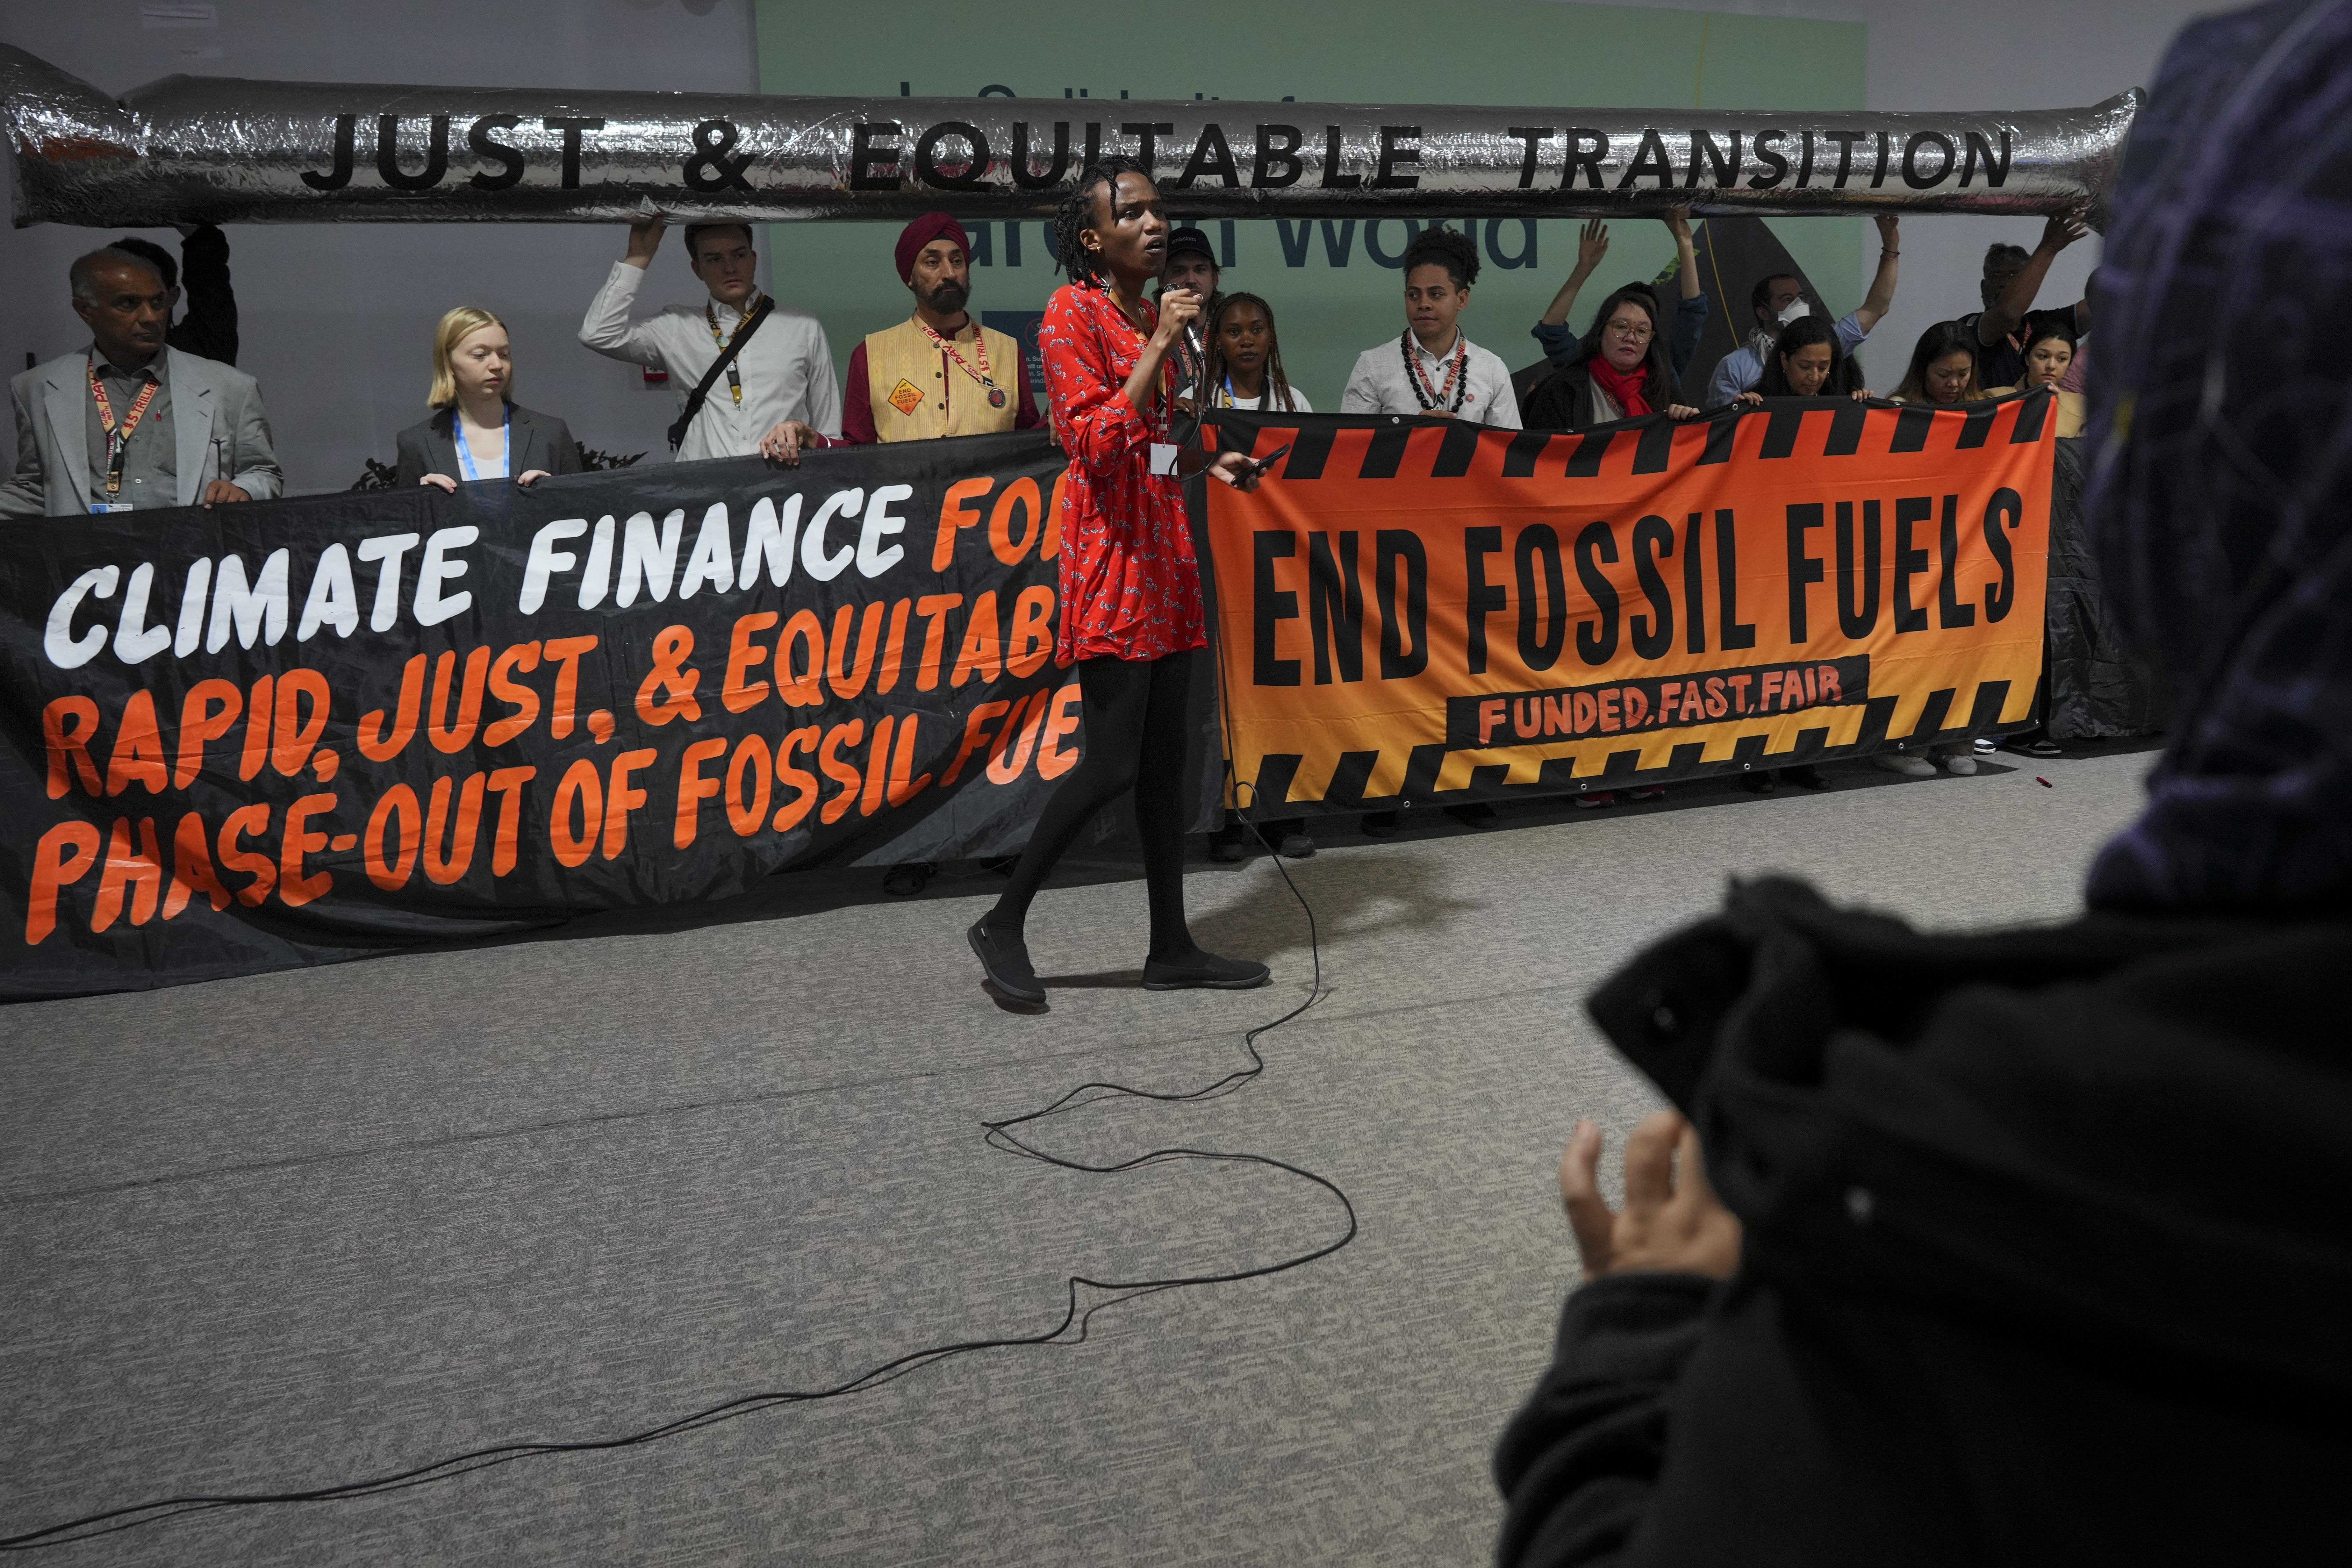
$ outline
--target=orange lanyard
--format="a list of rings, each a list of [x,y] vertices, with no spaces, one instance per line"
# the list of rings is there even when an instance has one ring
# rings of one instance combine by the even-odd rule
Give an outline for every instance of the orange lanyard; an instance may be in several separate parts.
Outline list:
[[[974,346],[979,362],[977,370],[963,360],[952,340],[941,335],[919,318],[916,323],[940,350],[943,356],[986,390],[991,406],[1001,408],[1006,405],[1005,395],[993,382],[989,374],[984,332],[976,332]]]
[[[742,405],[743,396],[738,360],[730,360],[726,371],[734,405],[739,407]],[[722,337],[714,310],[707,302],[705,308],[706,319],[715,343],[723,351],[732,340],[732,336]],[[756,293],[740,316],[736,334],[740,334],[749,323],[752,313],[764,298],[764,293]]]
[[[93,356],[89,367],[90,384],[102,427],[107,437],[109,465],[106,490],[110,497],[120,492],[127,443],[160,388],[160,378],[151,377],[126,413],[119,432],[114,422],[112,411]]]

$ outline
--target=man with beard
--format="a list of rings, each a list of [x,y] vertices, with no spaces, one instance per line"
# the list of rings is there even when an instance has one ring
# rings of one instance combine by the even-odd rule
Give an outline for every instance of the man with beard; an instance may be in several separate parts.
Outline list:
[[[968,311],[970,240],[955,218],[936,211],[915,219],[903,229],[895,251],[896,267],[916,301],[911,319],[866,337],[853,353],[848,368],[842,431],[845,442],[866,444],[1034,428],[1040,424],[1020,347],[1010,337],[981,325]]]

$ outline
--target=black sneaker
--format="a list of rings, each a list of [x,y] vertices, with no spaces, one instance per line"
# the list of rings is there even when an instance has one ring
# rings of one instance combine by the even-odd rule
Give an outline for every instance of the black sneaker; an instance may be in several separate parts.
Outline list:
[[[1034,973],[1022,934],[992,925],[983,916],[967,932],[971,948],[982,964],[989,984],[996,993],[1006,999],[1033,1005],[1043,1005],[1047,1000],[1045,990]]]
[[[1826,790],[1831,786],[1828,779],[1811,764],[1797,764],[1783,770],[1783,776],[1802,788],[1811,791]]]
[[[1770,770],[1747,772],[1738,776],[1739,786],[1747,792],[1760,795],[1772,794],[1776,787],[1776,777]]]
[[[1283,836],[1278,842],[1278,853],[1286,858],[1301,859],[1314,857],[1316,850],[1315,842],[1308,834],[1302,830],[1296,830]]]
[[[1148,957],[1143,973],[1143,989],[1160,991],[1192,988],[1247,989],[1264,985],[1271,976],[1267,965],[1255,961],[1232,959],[1198,951],[1180,960],[1168,962]]]
[[[1246,858],[1248,853],[1246,829],[1236,824],[1221,828],[1210,836],[1209,857],[1213,861],[1223,863],[1239,862]]]
[[[1486,803],[1474,803],[1444,807],[1445,814],[1459,824],[1475,828],[1485,828],[1495,825],[1497,816],[1494,806]]]
[[[1392,837],[1400,830],[1399,812],[1367,813],[1361,819],[1361,830],[1366,836],[1382,838]]]
[[[2055,760],[2064,757],[2063,750],[2046,737],[2036,737],[2030,739],[2021,739],[2003,742],[2003,748],[2014,753],[2037,760]]]

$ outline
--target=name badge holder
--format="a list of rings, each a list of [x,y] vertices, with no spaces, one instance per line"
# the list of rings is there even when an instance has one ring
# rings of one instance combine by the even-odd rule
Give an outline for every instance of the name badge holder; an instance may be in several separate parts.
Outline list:
[[[471,453],[464,428],[462,416],[453,416],[453,432],[456,437],[455,445],[462,476],[467,481],[478,480],[483,477]],[[510,478],[510,409],[501,427],[501,452],[500,462],[503,475]]]

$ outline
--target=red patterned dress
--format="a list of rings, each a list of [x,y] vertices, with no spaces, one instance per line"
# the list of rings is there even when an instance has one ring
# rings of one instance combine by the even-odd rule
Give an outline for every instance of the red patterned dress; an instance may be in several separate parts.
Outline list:
[[[1065,662],[1100,657],[1142,661],[1206,646],[1199,572],[1179,479],[1150,474],[1150,446],[1167,439],[1169,378],[1164,367],[1160,395],[1148,411],[1131,405],[1123,389],[1148,342],[1097,282],[1058,288],[1048,302],[1038,334],[1052,421],[1069,460],[1060,520],[1058,659]],[[1156,307],[1147,300],[1141,307],[1156,327]]]

